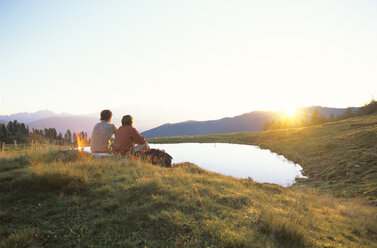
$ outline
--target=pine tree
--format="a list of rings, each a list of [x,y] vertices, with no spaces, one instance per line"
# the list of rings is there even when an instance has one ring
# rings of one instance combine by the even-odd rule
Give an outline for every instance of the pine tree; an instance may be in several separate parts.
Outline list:
[[[5,124],[0,124],[0,145],[3,142],[7,142],[8,138],[8,132],[6,127]]]
[[[295,116],[292,122],[292,127],[295,128],[300,127],[301,126],[299,118],[296,116]]]
[[[76,145],[77,145],[77,135],[74,131],[73,136],[73,144]]]
[[[330,122],[335,121],[335,117],[333,113],[331,113],[329,117],[329,121],[332,121]]]
[[[339,119],[345,119],[353,117],[354,115],[353,111],[351,107],[348,107],[343,114],[339,115],[338,118]]]
[[[318,109],[315,109],[315,110],[312,115],[311,118],[311,124],[314,125],[320,124],[325,122],[326,121],[326,117],[323,115],[319,113]]]
[[[304,127],[308,126],[309,124],[309,116],[307,111],[305,109],[304,114],[304,115],[301,121],[301,126]]]
[[[64,141],[69,144],[70,143],[72,142],[72,135],[70,130],[68,129],[65,134],[64,137]]]
[[[272,120],[271,119],[270,126],[269,130],[274,130],[275,128],[275,122],[276,121]]]
[[[281,129],[282,128],[282,124],[280,119],[278,120],[277,120],[272,129],[275,130]]]
[[[268,120],[266,120],[262,128],[263,131],[266,131],[270,129],[270,124]]]
[[[281,128],[286,129],[291,127],[291,120],[289,118],[285,118],[281,126]]]

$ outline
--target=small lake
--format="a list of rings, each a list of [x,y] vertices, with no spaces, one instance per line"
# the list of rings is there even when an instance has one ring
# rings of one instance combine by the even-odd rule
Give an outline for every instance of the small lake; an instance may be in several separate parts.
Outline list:
[[[295,183],[295,178],[304,178],[301,172],[303,167],[288,160],[283,156],[273,153],[269,150],[261,149],[257,146],[221,143],[180,143],[178,144],[149,144],[151,148],[163,149],[173,157],[173,163],[189,162],[193,163],[206,170],[238,178],[252,178],[254,181],[264,183],[272,183],[281,185],[285,187],[289,186]]]

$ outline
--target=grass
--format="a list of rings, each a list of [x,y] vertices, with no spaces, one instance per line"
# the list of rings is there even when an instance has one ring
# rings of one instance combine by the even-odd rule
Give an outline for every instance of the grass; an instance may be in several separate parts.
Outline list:
[[[364,198],[336,198],[330,194],[320,193],[311,187],[303,188],[284,188],[278,185],[257,183],[249,179],[237,179],[202,170],[194,164],[186,163],[177,164],[172,168],[164,168],[134,160],[111,157],[99,159],[71,150],[45,149],[2,153],[0,160],[0,247],[259,247],[377,247],[377,210]]]
[[[201,142],[207,143],[214,142],[245,144],[255,145],[265,148],[282,155],[303,167],[303,174],[309,177],[308,179],[299,179],[297,184],[305,184],[340,197],[364,197],[370,200],[377,200],[377,114],[359,117],[310,127],[260,132],[221,134],[194,136],[172,137],[150,139],[149,142],[154,143],[166,143]]]

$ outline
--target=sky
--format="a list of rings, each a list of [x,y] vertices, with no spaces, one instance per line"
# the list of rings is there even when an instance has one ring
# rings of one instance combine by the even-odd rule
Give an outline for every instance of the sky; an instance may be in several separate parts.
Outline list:
[[[205,120],[237,115],[256,110],[283,110],[316,105],[335,107],[361,106],[377,96],[377,1],[369,0],[349,1],[343,0],[289,1],[227,1],[217,0],[163,1],[152,0],[126,1],[67,0],[63,1],[40,0],[14,1],[0,0],[0,99],[0,115],[48,109],[57,113],[86,114],[98,112],[103,109],[115,109],[121,107],[132,114],[137,109],[137,114],[157,118],[162,118],[161,122],[172,122],[188,120]]]

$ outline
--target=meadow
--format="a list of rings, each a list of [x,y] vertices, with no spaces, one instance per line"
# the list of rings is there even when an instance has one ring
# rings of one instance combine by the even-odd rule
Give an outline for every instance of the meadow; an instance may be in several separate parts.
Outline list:
[[[369,204],[376,199],[376,173],[377,115],[371,115],[312,127],[252,133],[244,133],[155,139],[150,142],[223,142],[258,145],[267,148],[301,164],[310,179],[300,181],[294,186],[287,188],[272,184],[257,183],[250,179],[238,179],[206,171],[191,163],[175,164],[172,169],[155,166],[138,160],[113,157],[107,158],[94,158],[87,154],[62,147],[35,147],[3,152],[0,158],[0,247],[244,247],[377,247],[377,208]]]
[[[272,151],[284,156],[288,159],[303,166],[303,174],[309,177],[308,179],[299,179],[297,184],[303,184],[314,187],[319,190],[331,193],[333,195],[343,197],[364,197],[372,201],[377,201],[377,114],[372,114],[309,127],[275,130],[260,132],[205,135],[197,136],[190,136],[158,138],[148,140],[153,143],[183,143],[187,142],[204,143],[230,143],[255,145]]]

